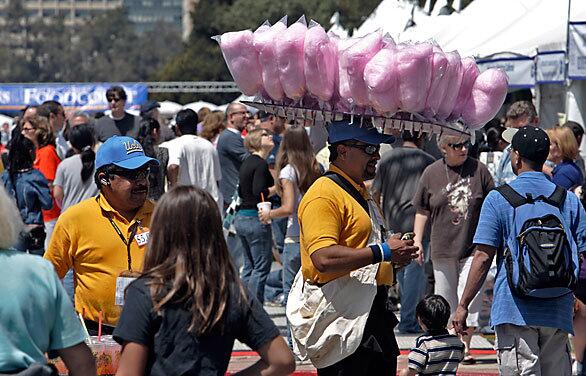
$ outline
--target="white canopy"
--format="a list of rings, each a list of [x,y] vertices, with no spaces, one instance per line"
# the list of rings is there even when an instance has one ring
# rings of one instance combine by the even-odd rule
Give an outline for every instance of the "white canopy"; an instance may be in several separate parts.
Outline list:
[[[217,106],[215,104],[203,101],[199,101],[195,102],[189,103],[183,106],[183,109],[191,109],[197,112],[201,109],[205,107],[206,107],[213,111],[216,110]]]
[[[174,102],[166,100],[166,101],[159,102],[160,106],[159,109],[159,113],[163,116],[169,118],[170,118],[176,115],[183,107],[181,104]]]

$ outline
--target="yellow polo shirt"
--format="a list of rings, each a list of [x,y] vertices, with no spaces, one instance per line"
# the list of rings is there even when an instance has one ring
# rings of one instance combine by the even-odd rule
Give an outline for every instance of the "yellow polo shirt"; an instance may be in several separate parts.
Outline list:
[[[130,238],[133,223],[140,220],[139,232],[147,232],[155,204],[148,199],[130,223],[114,210],[103,196],[99,195],[81,202],[69,208],[58,219],[48,248],[44,257],[53,264],[61,279],[71,267],[74,271],[75,291],[75,305],[78,313],[85,309],[85,318],[98,322],[99,311],[102,311],[103,322],[110,325],[116,325],[121,312],[121,307],[115,305],[115,296],[116,278],[123,271],[128,270],[128,261],[127,248],[108,219],[106,213],[110,214],[112,219],[126,239]],[[135,239],[131,239],[130,252],[132,271],[141,271],[147,245],[139,246]]]
[[[298,213],[300,228],[301,258],[301,269],[305,280],[310,280],[316,283],[325,283],[347,274],[343,272],[331,273],[321,273],[316,269],[311,260],[311,254],[323,248],[335,245],[340,245],[357,249],[367,247],[372,227],[370,218],[359,203],[350,196],[344,189],[327,177],[321,177],[313,183],[300,202]],[[390,262],[382,262],[379,268],[377,276],[377,284],[393,285],[393,268]],[[361,194],[365,199],[369,200],[370,196],[365,187],[356,183],[341,170],[334,165],[330,165],[330,171],[338,173],[351,183]]]

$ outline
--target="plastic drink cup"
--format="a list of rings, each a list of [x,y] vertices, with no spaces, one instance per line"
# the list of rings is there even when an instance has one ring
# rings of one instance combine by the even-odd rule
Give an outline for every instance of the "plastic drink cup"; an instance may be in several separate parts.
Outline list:
[[[272,203],[270,202],[265,201],[257,204],[257,207],[259,211],[268,213],[271,209],[272,207]],[[270,218],[267,223],[271,223],[271,222]]]

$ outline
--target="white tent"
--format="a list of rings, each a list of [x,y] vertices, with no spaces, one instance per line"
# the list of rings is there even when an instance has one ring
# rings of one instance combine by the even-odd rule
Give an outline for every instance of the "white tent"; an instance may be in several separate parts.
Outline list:
[[[160,104],[159,111],[160,114],[165,117],[170,118],[176,115],[176,113],[180,111],[183,107],[181,104],[174,102],[166,100],[159,103]]]
[[[201,109],[205,107],[206,107],[213,111],[216,110],[217,106],[215,104],[203,101],[196,101],[198,102],[193,102],[185,105],[184,104],[183,109],[191,109],[197,112]]]
[[[359,37],[378,30],[382,30],[384,34],[390,34],[394,39],[404,31],[407,24],[411,18],[418,24],[425,24],[431,17],[426,14],[422,9],[405,0],[383,0],[373,12],[353,34],[354,37]],[[334,33],[342,34],[338,25]]]

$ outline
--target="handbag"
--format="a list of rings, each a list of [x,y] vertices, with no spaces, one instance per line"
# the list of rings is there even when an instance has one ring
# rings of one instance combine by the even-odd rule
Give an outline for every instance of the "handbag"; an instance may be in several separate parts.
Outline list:
[[[238,186],[232,196],[231,201],[226,210],[223,221],[223,228],[228,231],[229,234],[236,234],[234,223],[235,217],[237,213],[240,208],[241,203],[241,199],[238,193]]]
[[[28,251],[35,250],[44,249],[44,245],[46,237],[46,233],[44,227],[39,225],[40,226],[27,226],[22,230],[21,235],[22,238],[26,247]]]

